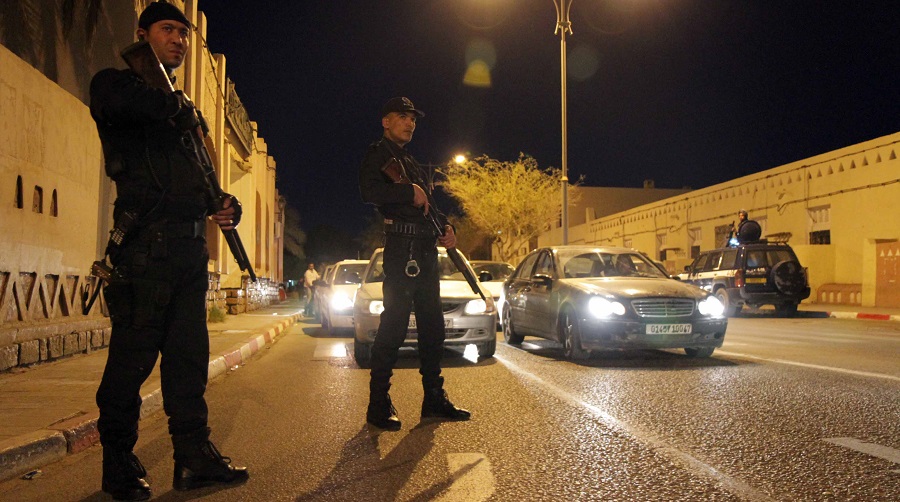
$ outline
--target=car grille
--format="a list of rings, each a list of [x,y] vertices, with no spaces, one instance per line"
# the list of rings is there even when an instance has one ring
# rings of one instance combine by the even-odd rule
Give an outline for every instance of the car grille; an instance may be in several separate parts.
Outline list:
[[[457,302],[442,302],[442,313],[446,314],[454,311],[460,307],[461,303]],[[413,305],[412,313],[416,312]]]
[[[642,317],[667,317],[688,316],[692,314],[694,309],[694,301],[690,299],[662,298],[656,299],[641,299],[632,301],[632,306],[637,314]]]

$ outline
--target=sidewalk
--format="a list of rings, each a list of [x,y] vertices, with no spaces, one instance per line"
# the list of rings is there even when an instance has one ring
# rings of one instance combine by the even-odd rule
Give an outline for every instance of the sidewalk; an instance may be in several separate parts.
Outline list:
[[[102,350],[11,372],[0,374],[0,481],[19,476],[89,447],[99,441],[96,425],[98,411],[95,402],[95,394],[105,366],[108,350]],[[303,305],[298,299],[289,299],[262,309],[239,315],[228,315],[224,322],[208,324],[210,340],[209,376],[210,380],[247,361],[262,348],[273,343],[284,330],[301,318]],[[163,409],[158,365],[142,387],[143,403],[141,413],[142,418]]]

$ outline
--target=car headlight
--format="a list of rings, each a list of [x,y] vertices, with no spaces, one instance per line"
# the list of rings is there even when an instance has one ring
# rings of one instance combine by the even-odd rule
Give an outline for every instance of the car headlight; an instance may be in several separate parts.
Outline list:
[[[330,303],[332,309],[337,311],[348,310],[353,307],[353,301],[347,294],[342,292],[338,292],[333,295]]]
[[[487,311],[487,304],[484,300],[480,299],[476,299],[468,301],[464,309],[464,313],[468,315],[482,314]]]
[[[368,310],[370,314],[376,315],[380,315],[384,310],[383,301],[374,300],[369,303]]]
[[[725,307],[719,299],[714,296],[710,296],[698,302],[698,309],[701,314],[714,317],[721,317],[725,311]]]
[[[605,298],[599,297],[592,297],[588,303],[588,310],[594,317],[603,318],[609,317],[614,314],[619,315],[624,315],[625,311],[624,305],[616,301],[611,301]]]

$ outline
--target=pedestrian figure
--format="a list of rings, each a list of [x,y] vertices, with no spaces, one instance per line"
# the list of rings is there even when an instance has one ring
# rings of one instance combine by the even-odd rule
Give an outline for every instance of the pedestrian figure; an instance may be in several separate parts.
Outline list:
[[[389,396],[390,380],[399,350],[406,337],[411,312],[414,307],[418,336],[418,347],[424,396],[421,411],[421,418],[439,418],[453,420],[469,420],[470,412],[452,405],[444,389],[440,365],[445,337],[444,319],[441,306],[437,244],[450,248],[456,245],[455,231],[442,214],[436,215],[446,228],[444,237],[438,237],[433,226],[429,225],[425,215],[438,209],[429,206],[425,190],[431,190],[423,170],[405,148],[411,140],[419,118],[425,115],[406,97],[389,99],[382,109],[383,137],[368,148],[359,173],[360,192],[364,202],[376,205],[385,222],[384,267],[384,309],[372,348],[369,403],[366,415],[367,422],[382,429],[400,430],[401,422]],[[403,179],[410,183],[395,183],[381,169],[395,162],[399,164]]]
[[[96,396],[100,414],[97,425],[103,450],[102,490],[117,500],[145,500],[152,496],[145,469],[133,451],[137,439],[141,405],[140,389],[161,354],[161,386],[174,452],[174,489],[185,490],[216,484],[236,484],[248,480],[247,468],[231,466],[229,458],[222,456],[210,440],[207,405],[204,396],[208,378],[209,341],[206,320],[206,295],[208,287],[208,252],[205,239],[207,214],[224,230],[235,228],[241,219],[240,203],[228,194],[220,211],[206,188],[207,178],[183,138],[200,124],[192,102],[182,92],[169,93],[150,87],[133,71],[108,68],[97,73],[91,81],[90,107],[104,151],[106,172],[117,185],[113,225],[125,235],[116,246],[111,239],[108,251],[114,268],[104,292],[113,326],[107,363]],[[149,43],[174,83],[174,70],[182,64],[188,47],[192,24],[178,8],[163,1],[152,3],[140,14],[136,35]]]

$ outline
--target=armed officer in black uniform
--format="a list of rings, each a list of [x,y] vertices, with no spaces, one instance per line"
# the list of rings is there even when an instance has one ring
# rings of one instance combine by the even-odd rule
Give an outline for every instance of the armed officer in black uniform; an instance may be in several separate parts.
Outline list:
[[[103,449],[103,490],[118,500],[147,500],[151,495],[145,470],[133,451],[137,440],[141,403],[140,389],[161,354],[161,385],[174,448],[174,488],[184,490],[219,483],[238,483],[248,480],[247,469],[230,465],[209,440],[208,411],[204,396],[208,375],[209,342],[206,321],[206,295],[208,287],[208,252],[205,239],[207,214],[224,230],[236,227],[241,215],[239,202],[229,195],[222,204],[226,208],[217,211],[206,189],[207,180],[192,151],[182,141],[186,131],[199,125],[193,104],[180,92],[169,94],[147,86],[134,72],[109,68],[95,75],[90,85],[90,111],[96,123],[104,153],[107,174],[116,182],[117,195],[114,211],[115,226],[124,232],[124,239],[108,248],[114,269],[105,293],[113,327],[108,359],[96,398],[100,413],[98,428]],[[140,15],[136,35],[149,43],[174,82],[173,71],[182,64],[188,44],[191,23],[177,7],[164,2],[151,3]]]
[[[370,397],[366,418],[368,423],[383,429],[400,430],[401,424],[389,395],[390,381],[399,350],[406,336],[410,314],[414,307],[418,333],[418,346],[424,395],[421,418],[439,418],[453,420],[469,420],[470,413],[453,405],[444,390],[440,364],[445,336],[444,320],[441,305],[437,247],[437,242],[446,247],[455,247],[456,239],[454,231],[442,214],[435,214],[446,230],[444,236],[438,236],[426,217],[429,211],[438,211],[429,205],[425,190],[430,190],[422,168],[404,148],[411,140],[418,119],[425,115],[406,97],[397,97],[389,100],[382,108],[383,137],[369,147],[360,169],[359,180],[361,195],[364,202],[376,205],[385,222],[384,267],[385,278],[383,283],[384,309],[372,349],[371,364]],[[395,183],[382,170],[393,159],[398,160],[407,183]]]

